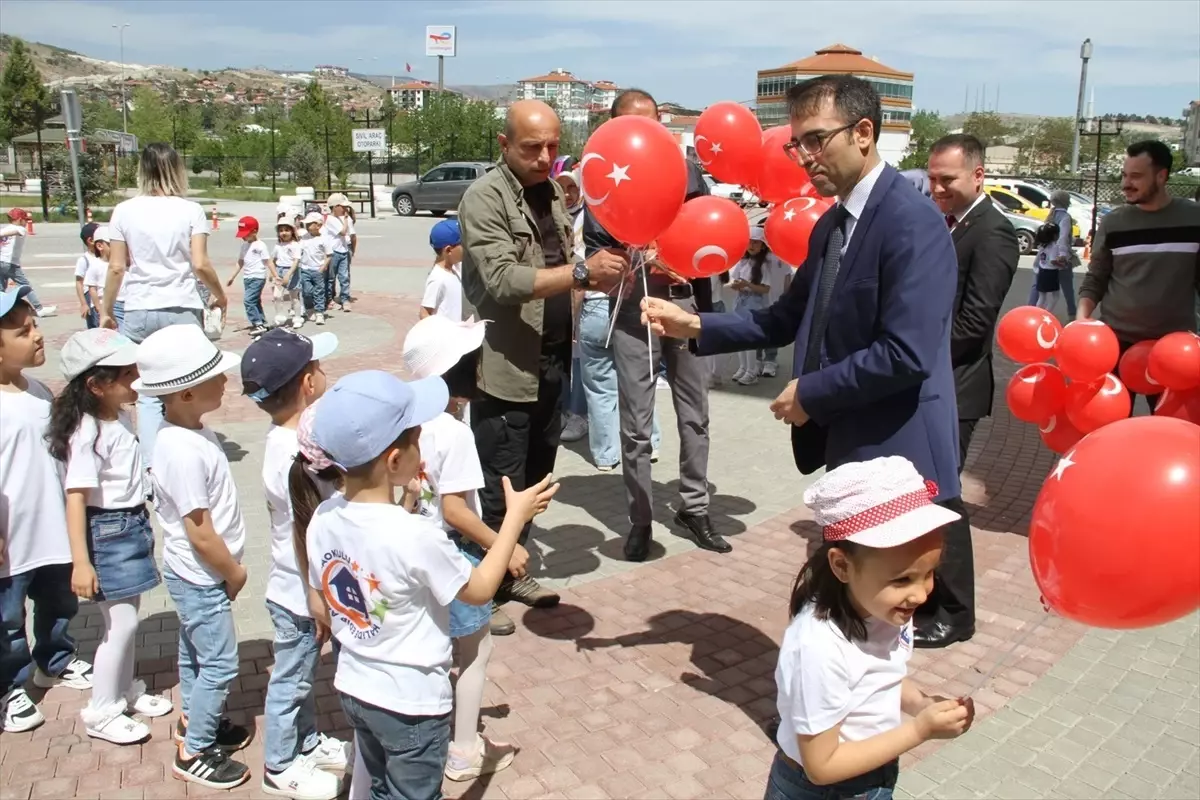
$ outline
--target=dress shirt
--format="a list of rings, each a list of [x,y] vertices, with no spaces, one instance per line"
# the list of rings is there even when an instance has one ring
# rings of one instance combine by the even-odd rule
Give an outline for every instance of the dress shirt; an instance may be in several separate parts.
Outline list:
[[[839,198],[839,202],[844,206],[848,216],[843,224],[844,240],[841,251],[844,256],[852,237],[858,220],[861,216],[872,191],[883,170],[885,163],[881,161],[856,184],[846,198]]]

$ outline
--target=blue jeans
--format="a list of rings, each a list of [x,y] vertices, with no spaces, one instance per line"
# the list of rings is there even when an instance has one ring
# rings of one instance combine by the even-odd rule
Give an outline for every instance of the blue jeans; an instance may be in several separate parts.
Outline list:
[[[577,357],[572,359],[571,370],[571,382],[564,382],[562,396],[562,407],[564,411],[586,418],[587,412],[586,397],[582,389],[581,359]]]
[[[0,262],[0,291],[6,291],[10,281],[22,286],[30,286],[31,290],[26,298],[35,310],[41,310],[42,304],[20,265],[6,262]]]
[[[139,344],[156,331],[174,324],[189,324],[202,325],[202,313],[200,309],[174,307],[162,309],[134,309],[124,313],[120,326],[121,332],[130,339]],[[156,397],[139,395],[137,403],[137,432],[145,469],[152,469],[154,447],[158,430],[161,426],[164,414],[162,401]]]
[[[764,800],[891,800],[898,773],[898,762],[893,762],[859,776],[833,784],[823,786],[812,783],[800,767],[777,752],[770,770]]]
[[[443,772],[447,760],[451,729],[449,714],[435,717],[410,716],[369,705],[348,694],[341,693],[341,702],[344,714],[357,735],[356,743],[370,779],[370,796],[372,800],[441,800]]]
[[[1068,318],[1072,321],[1076,315],[1076,296],[1074,288],[1074,272],[1072,268],[1067,267],[1058,269],[1059,281],[1059,288],[1065,300]],[[1036,305],[1038,300],[1036,270],[1030,290],[1028,305]]]
[[[34,663],[49,675],[61,675],[75,655],[75,642],[68,632],[68,626],[78,609],[78,599],[71,589],[72,564],[68,563],[41,566],[12,576],[0,578],[0,695],[24,684],[30,676]],[[33,608],[33,631],[34,645],[31,652],[26,630],[26,602],[28,598]]]
[[[326,272],[325,285],[326,302],[330,304],[335,303],[344,304],[350,301],[349,252],[332,252],[330,266]]]
[[[252,327],[265,326],[265,316],[262,304],[262,295],[266,281],[262,278],[243,278],[244,296],[243,302],[248,321]]]
[[[274,645],[274,664],[267,687],[265,705],[265,766],[272,772],[284,771],[302,753],[313,749],[318,743],[314,683],[320,648],[316,636],[316,626],[311,618],[300,616],[268,600],[266,605],[275,628]]]
[[[587,298],[581,310],[578,337],[580,355],[579,372],[589,420],[589,448],[596,466],[612,467],[620,463],[620,451],[617,377],[611,347],[605,346],[609,320],[608,298]],[[653,450],[658,450],[661,440],[661,432],[656,411],[653,417],[651,444]]]
[[[85,303],[88,309],[88,313],[84,319],[87,329],[94,329],[99,327],[99,313],[91,295],[90,291],[84,291],[84,297]]]
[[[164,581],[176,608],[180,623],[178,661],[182,713],[187,720],[187,733],[184,745],[188,753],[197,754],[213,745],[230,685],[238,675],[239,663],[236,633],[231,605],[223,583],[209,586],[193,584],[183,580],[168,569],[164,571]]]
[[[125,305],[123,301],[115,301],[113,305],[113,316],[118,326],[118,331],[124,333]]]
[[[326,307],[326,287],[325,276],[329,271],[323,273],[318,270],[300,269],[300,285],[305,309],[324,314]]]

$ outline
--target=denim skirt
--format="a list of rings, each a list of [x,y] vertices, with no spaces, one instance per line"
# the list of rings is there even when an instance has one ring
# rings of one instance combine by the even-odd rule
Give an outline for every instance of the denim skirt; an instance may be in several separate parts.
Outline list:
[[[491,603],[486,603],[480,606],[471,605],[456,599],[449,604],[450,620],[449,634],[451,638],[461,638],[475,633],[491,622]],[[448,534],[459,550],[475,568],[480,564],[485,553],[482,548],[473,542],[466,540],[455,531]]]
[[[162,580],[154,558],[154,536],[145,505],[133,508],[112,510],[89,507],[87,513],[89,554],[96,573],[100,591],[93,599],[99,601],[115,601],[140,595],[158,585]]]

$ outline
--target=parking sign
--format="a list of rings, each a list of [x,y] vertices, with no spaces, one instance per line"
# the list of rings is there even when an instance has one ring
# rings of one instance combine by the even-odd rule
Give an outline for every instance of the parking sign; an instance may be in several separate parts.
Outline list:
[[[456,26],[438,25],[427,26],[426,35],[426,56],[439,56],[454,57],[456,53]]]
[[[352,152],[381,152],[387,149],[386,129],[352,129]]]

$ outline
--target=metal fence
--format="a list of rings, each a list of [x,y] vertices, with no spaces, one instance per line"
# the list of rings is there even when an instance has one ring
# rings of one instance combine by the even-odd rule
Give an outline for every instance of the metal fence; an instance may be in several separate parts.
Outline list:
[[[1121,180],[1102,178],[1098,181],[1086,175],[1031,178],[1025,175],[1005,174],[1004,175],[988,176],[989,180],[1030,180],[1046,185],[1052,190],[1064,190],[1076,192],[1093,198],[1101,203],[1116,204],[1125,202],[1121,191]],[[1174,197],[1192,199],[1200,188],[1200,181],[1173,175],[1167,184],[1167,191]]]

